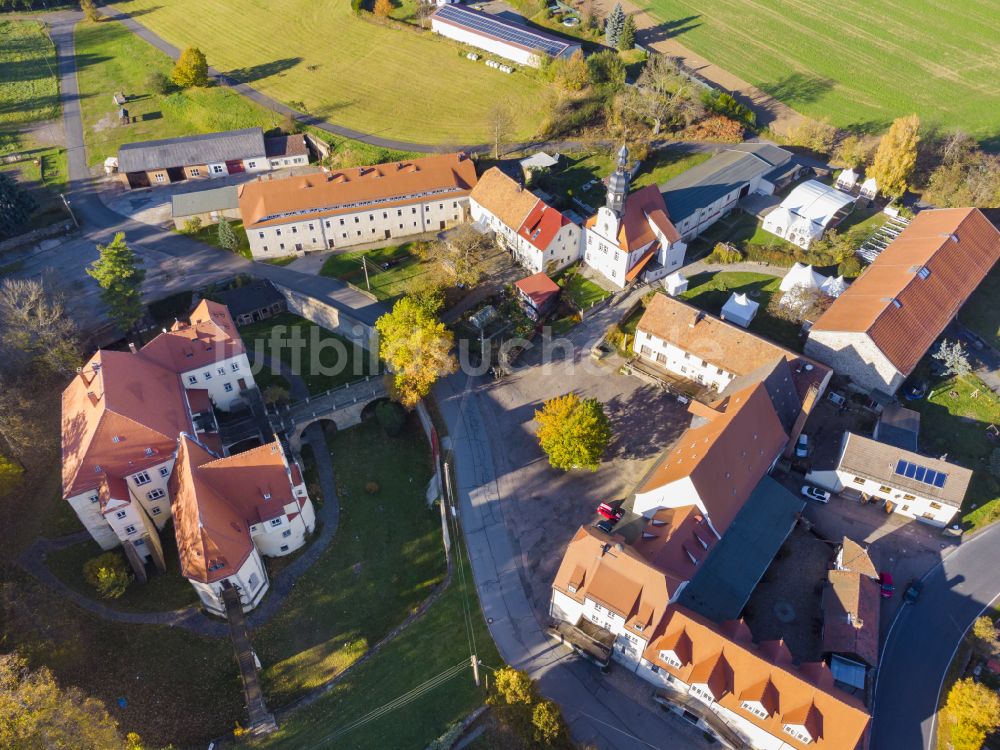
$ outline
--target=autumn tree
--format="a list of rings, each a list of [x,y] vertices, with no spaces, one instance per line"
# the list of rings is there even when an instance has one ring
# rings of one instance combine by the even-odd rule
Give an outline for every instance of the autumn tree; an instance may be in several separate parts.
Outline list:
[[[887,196],[895,198],[902,196],[908,188],[908,182],[913,173],[916,164],[920,122],[919,118],[916,114],[895,119],[888,131],[880,140],[871,166],[867,171],[867,176],[875,179],[880,192]]]
[[[610,424],[602,406],[596,399],[581,399],[575,392],[545,401],[542,408],[536,411],[534,416],[539,425],[537,432],[539,443],[553,467],[565,470],[576,468],[587,468],[595,472],[611,439]]]
[[[873,145],[870,139],[853,134],[848,134],[839,141],[834,149],[830,164],[845,169],[861,169],[870,159],[873,152]]]
[[[515,123],[514,115],[511,107],[506,102],[497,102],[487,112],[486,121],[490,142],[493,147],[493,154],[495,159],[500,159],[511,136]]]
[[[554,60],[552,64],[555,68],[555,77],[559,86],[568,91],[579,91],[585,88],[589,82],[590,72],[582,52],[578,49],[569,59]]]
[[[794,127],[790,128],[786,135],[786,139],[789,143],[809,149],[815,152],[825,154],[831,151],[837,136],[837,130],[830,122],[828,117],[817,119],[804,117]]]
[[[527,673],[509,666],[497,670],[494,674],[493,690],[496,696],[507,704],[522,704],[529,705],[534,702],[535,694],[534,687],[531,679]]]
[[[617,49],[621,51],[627,51],[635,48],[636,36],[636,25],[633,15],[627,15],[624,20],[617,44]]]
[[[101,21],[103,17],[98,10],[94,0],[80,0],[80,7],[87,19],[93,22],[97,22]]]
[[[231,251],[235,251],[239,245],[239,241],[231,224],[226,217],[220,215],[217,227],[217,237],[219,245],[224,248]]]
[[[985,656],[990,657],[1000,651],[1000,640],[998,640],[996,627],[993,621],[989,616],[984,615],[977,618],[974,622],[972,628],[972,634],[976,644],[977,650]]]
[[[188,47],[180,55],[171,73],[171,79],[174,84],[182,88],[197,86],[206,86],[208,82],[208,64],[204,54],[198,47]]]
[[[37,208],[37,203],[31,193],[5,172],[0,172],[0,239],[13,236],[19,233],[32,214]]]
[[[382,18],[387,18],[390,14],[393,8],[391,0],[376,0],[374,6],[373,11],[376,16]]]
[[[675,61],[664,55],[655,53],[650,55],[634,87],[629,87],[624,93],[619,105],[637,117],[652,124],[654,136],[659,134],[664,127],[671,125],[681,128],[687,127],[704,114],[704,105],[695,95],[691,81],[680,74]]]
[[[111,319],[125,332],[130,331],[142,318],[144,311],[141,295],[141,289],[145,276],[142,259],[131,250],[126,243],[124,233],[119,232],[107,246],[97,245],[99,258],[88,266],[86,273],[96,280],[102,291],[101,298],[108,307]]]
[[[437,256],[454,276],[456,283],[471,287],[478,283],[482,275],[487,258],[494,248],[493,242],[488,236],[476,231],[470,224],[463,224],[453,229],[439,245]]]
[[[0,286],[0,345],[4,358],[21,360],[22,366],[32,366],[50,373],[71,372],[79,363],[79,332],[75,321],[66,310],[63,295],[53,291],[40,279],[4,279]]]
[[[396,302],[391,312],[385,314],[376,321],[376,328],[380,337],[379,348],[381,358],[388,364],[391,371],[394,398],[408,408],[414,407],[429,391],[439,377],[456,371],[457,362],[452,352],[454,336],[438,318],[437,314],[443,304],[443,298],[437,292],[413,296],[405,296]]]
[[[85,695],[75,687],[61,688],[50,671],[44,667],[36,671],[29,670],[26,661],[15,653],[0,654],[0,747],[27,750],[35,748],[73,748],[77,750],[107,750],[124,746],[116,724],[101,701]]]
[[[542,746],[552,746],[565,733],[565,729],[561,712],[557,704],[550,700],[541,700],[535,705],[532,714],[533,740]]]
[[[1000,208],[1000,156],[981,151],[975,139],[961,131],[956,131],[947,137],[939,148],[940,162],[931,173],[923,194],[925,200],[939,207],[959,207],[972,206],[984,208]]]
[[[83,567],[83,575],[88,584],[94,587],[102,599],[116,599],[121,597],[133,579],[129,573],[125,559],[118,552],[110,551],[99,555],[87,561]]]
[[[992,689],[969,678],[958,680],[951,688],[944,708],[945,720],[950,723],[949,733],[952,750],[980,750],[985,742],[986,737],[1000,727],[1000,696]]]

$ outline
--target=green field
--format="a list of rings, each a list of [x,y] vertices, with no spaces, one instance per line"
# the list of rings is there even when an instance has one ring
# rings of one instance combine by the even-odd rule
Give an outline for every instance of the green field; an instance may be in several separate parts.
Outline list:
[[[0,154],[16,151],[21,147],[21,132],[33,123],[50,120],[59,116],[59,91],[54,69],[55,61],[54,47],[41,23],[30,21],[0,21]]]
[[[812,116],[828,115],[836,126],[878,130],[897,116],[917,112],[925,123],[960,127],[982,139],[1000,139],[1000,89],[995,85],[1000,75],[1000,19],[995,0],[954,0],[949,3],[845,0],[837,3],[819,3],[796,0],[722,0],[708,4],[697,0],[645,0],[644,4],[663,24],[661,31],[721,67],[772,94],[799,111]]]
[[[460,46],[413,29],[399,30],[357,18],[346,0],[251,0],[237,4],[232,0],[133,0],[116,4],[117,9],[137,14],[137,20],[176,46],[197,45],[207,54],[209,64],[277,99],[335,123],[383,137],[435,144],[481,142],[486,140],[486,114],[496,101],[509,101],[518,121],[517,136],[532,136],[540,121],[539,99],[544,86],[529,74],[506,75],[463,58]]]

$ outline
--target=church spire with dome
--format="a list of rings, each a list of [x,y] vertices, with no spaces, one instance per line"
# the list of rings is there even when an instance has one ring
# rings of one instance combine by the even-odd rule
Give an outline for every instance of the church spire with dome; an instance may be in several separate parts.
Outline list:
[[[606,206],[618,217],[622,216],[625,200],[629,190],[630,179],[628,169],[628,149],[624,143],[618,153],[617,168],[609,177],[606,202]]]

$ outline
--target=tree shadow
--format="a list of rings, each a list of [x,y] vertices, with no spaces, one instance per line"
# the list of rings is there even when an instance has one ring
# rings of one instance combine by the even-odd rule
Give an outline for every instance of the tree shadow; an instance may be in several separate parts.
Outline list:
[[[647,45],[675,38],[702,25],[698,20],[701,15],[693,15],[682,18],[676,19],[645,29],[637,31],[636,38],[642,44]]]
[[[120,7],[123,3],[116,3],[118,10],[114,12],[107,8],[105,14],[105,19],[110,20],[115,20],[120,21],[124,19],[135,18],[161,10],[163,6],[153,6],[146,8],[141,8],[133,10],[121,10]]]
[[[789,105],[798,104],[805,104],[815,102],[834,88],[835,82],[831,79],[809,74],[793,73],[776,81],[764,83],[759,86],[764,92]]]
[[[302,57],[290,57],[248,67],[233,69],[222,73],[223,78],[240,83],[249,84],[262,79],[281,74],[302,62]]]

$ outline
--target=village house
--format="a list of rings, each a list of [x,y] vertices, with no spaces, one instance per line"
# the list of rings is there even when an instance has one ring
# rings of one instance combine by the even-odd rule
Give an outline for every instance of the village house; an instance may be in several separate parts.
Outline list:
[[[230,219],[240,219],[237,189],[236,185],[227,185],[222,187],[176,194],[171,197],[171,214],[175,229],[186,230],[189,222],[196,220],[203,226],[218,223],[221,216]]]
[[[145,580],[148,564],[165,570],[159,533],[174,516],[182,567],[210,611],[222,612],[217,586],[238,586],[245,608],[252,608],[263,591],[250,585],[252,573],[263,586],[262,568],[251,571],[242,567],[253,555],[215,553],[210,541],[201,547],[188,544],[192,526],[177,522],[177,495],[192,492],[196,500],[193,529],[217,512],[218,497],[244,511],[243,526],[218,529],[236,547],[234,539],[245,534],[263,555],[284,555],[301,546],[314,525],[312,509],[301,479],[301,470],[288,461],[279,443],[225,459],[215,411],[227,411],[244,401],[242,394],[255,386],[245,348],[226,307],[204,299],[192,312],[188,323],[178,322],[143,347],[124,352],[98,350],[63,392],[62,415],[63,495],[95,541],[105,550],[121,545],[140,580]],[[198,467],[210,460],[220,469],[209,476],[226,479],[215,491],[201,490],[200,473],[179,465],[191,457]],[[221,562],[208,581],[200,569]],[[285,537],[263,536],[279,529],[293,531]]]
[[[881,588],[878,573],[866,550],[845,536],[837,551],[822,594],[823,617],[822,646],[823,652],[830,660],[831,671],[836,681],[860,690],[865,690],[867,670],[877,666],[879,657]]]
[[[976,208],[923,210],[875,260],[867,270],[843,292],[811,327],[804,353],[849,377],[856,388],[894,394],[1000,257],[1000,231]]]
[[[287,167],[304,166],[309,164],[309,149],[305,135],[301,134],[288,135],[269,137],[265,139],[265,154],[272,169],[277,169]]]
[[[616,171],[609,177],[606,204],[586,222],[584,234],[584,262],[600,273],[614,286],[621,289],[643,274],[643,278],[650,281],[660,279],[683,266],[686,246],[671,221],[662,194],[654,184],[629,193],[628,149],[623,145],[618,154]]]
[[[466,220],[470,193],[477,182],[475,166],[466,154],[454,153],[411,160],[270,180],[265,179],[243,183],[238,189],[240,209],[253,257],[265,259],[303,253],[312,250],[335,249],[440,231]]]
[[[523,24],[514,22],[497,15],[478,11],[464,5],[439,3],[439,7],[430,18],[433,32],[465,44],[484,50],[522,65],[539,67],[546,56],[554,59],[570,57],[582,49],[578,42],[531,28]]]
[[[794,160],[791,152],[769,144],[746,144],[740,148],[726,148],[704,162],[684,171],[661,187],[670,218],[684,242],[690,242],[737,206],[741,200],[751,195],[769,196],[798,176],[801,168]]]
[[[553,273],[580,258],[582,230],[561,212],[546,203],[498,168],[494,167],[485,172],[472,190],[469,201],[471,217],[481,231],[493,231],[498,246],[510,253],[515,262],[535,273]]]
[[[972,470],[939,459],[928,457],[892,444],[845,432],[834,464],[815,463],[806,479],[836,492],[856,492],[864,501],[879,503],[888,511],[940,527],[946,526],[960,509],[972,477]]]
[[[561,291],[560,287],[544,273],[538,273],[531,276],[518,280],[514,285],[519,301],[526,314],[533,320],[538,320],[550,312],[554,307]]]
[[[242,326],[268,319],[288,310],[287,299],[278,291],[270,280],[258,279],[216,293],[217,299],[226,306],[237,325]]]
[[[557,625],[556,632],[584,645],[588,639],[612,645],[612,659],[658,687],[655,699],[731,747],[745,746],[767,750],[826,748],[830,750],[862,750],[866,747],[870,718],[861,700],[838,690],[827,666],[820,662],[795,665],[790,652],[779,640],[755,644],[748,627],[739,619],[716,623],[672,601],[679,588],[668,561],[651,559],[618,536],[609,536],[594,528],[580,528],[567,549],[553,582],[550,614]],[[687,513],[675,532],[689,545],[712,544],[713,534],[698,513]],[[666,558],[684,557],[682,547],[668,543],[674,549]]]
[[[268,171],[272,167],[266,155],[267,149],[262,129],[258,127],[239,130],[203,134],[124,144],[118,150],[118,170],[123,184],[129,188],[142,188],[191,180],[218,178],[232,174]]]

